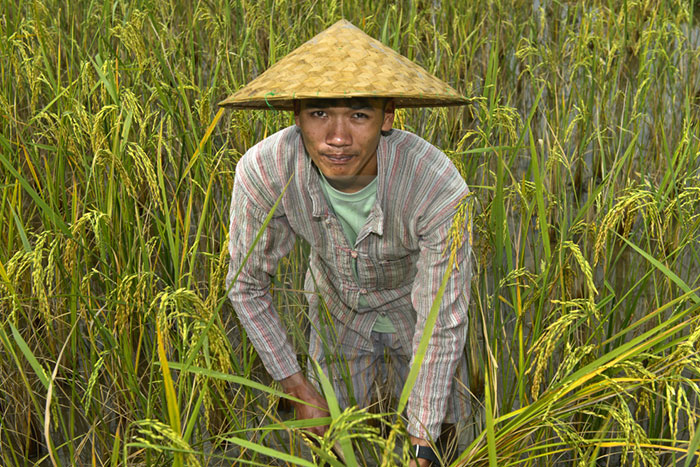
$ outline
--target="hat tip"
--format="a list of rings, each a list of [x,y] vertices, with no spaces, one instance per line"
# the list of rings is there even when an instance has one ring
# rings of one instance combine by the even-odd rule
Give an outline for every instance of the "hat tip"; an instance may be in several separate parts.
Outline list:
[[[344,18],[341,18],[341,19],[334,23],[331,27],[349,27],[357,29],[360,29],[352,23]]]

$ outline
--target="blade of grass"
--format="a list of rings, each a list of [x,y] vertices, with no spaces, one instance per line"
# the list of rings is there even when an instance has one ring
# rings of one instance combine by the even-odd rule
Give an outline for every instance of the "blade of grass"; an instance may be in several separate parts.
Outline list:
[[[71,236],[69,228],[61,218],[42,198],[31,186],[27,180],[19,173],[8,159],[4,153],[0,152],[0,161],[12,175],[15,179],[19,181],[25,191],[41,209],[44,213],[61,232],[68,237]],[[4,140],[5,138],[0,134],[0,139]]]
[[[195,404],[194,408],[191,413],[183,435],[183,440],[188,443],[189,443],[197,421],[199,417],[201,407],[204,401],[205,392],[200,390],[198,398]]]
[[[413,362],[403,387],[397,407],[397,413],[401,414],[406,406],[408,399],[413,388],[424,359],[427,349],[429,341],[432,336],[438,313],[447,284],[453,270],[454,264],[454,257],[452,254],[449,259],[447,268],[430,310],[416,351],[414,355]]]
[[[110,467],[117,467],[119,459],[120,445],[120,426],[118,426],[115,433],[114,437],[114,441],[112,447],[110,463]]]
[[[16,296],[16,293],[14,288],[8,276],[5,268],[1,260],[0,261],[0,278],[5,284],[5,286],[12,296]]]
[[[15,342],[26,359],[34,371],[35,374],[46,390],[49,390],[49,379],[46,371],[38,361],[28,345],[17,329],[12,323],[7,323],[9,325]]]
[[[259,453],[275,459],[279,459],[292,464],[307,467],[315,467],[315,464],[302,458],[283,452],[237,437],[227,437],[225,440],[236,444],[245,448]]]
[[[176,241],[176,236],[174,232],[170,215],[171,205],[170,201],[171,199],[167,192],[164,179],[166,178],[162,164],[161,150],[163,139],[163,120],[161,120],[158,134],[157,169],[157,180],[161,193],[161,203],[164,219],[164,225],[163,230],[167,241],[168,249],[170,254],[169,259],[171,263],[171,268],[172,280],[176,287],[180,288],[179,277],[177,273],[180,270],[178,250],[179,245]]]
[[[19,235],[24,248],[25,252],[32,253],[32,248],[29,241],[24,228],[17,214],[12,206],[10,204],[10,209]]]
[[[638,253],[658,269],[667,277],[671,280],[682,290],[687,294],[690,294],[690,298],[697,304],[700,304],[700,297],[694,292],[689,287],[680,277],[651,255],[615,231],[614,233]]]
[[[187,177],[195,164],[199,158],[201,152],[205,144],[208,139],[222,116],[225,109],[222,106],[218,111],[209,125],[199,143],[195,152],[187,166],[185,168],[179,182],[176,192],[179,192],[180,186],[184,181]]]
[[[206,368],[198,367],[185,364],[187,363],[171,362],[169,364],[172,369],[178,370],[184,373],[190,373],[217,379],[252,388],[269,394],[276,397],[288,399],[297,402],[302,403],[305,402],[281,391],[276,390],[265,385],[244,377],[220,372]]]
[[[690,467],[690,466],[697,455],[700,455],[700,452],[698,452],[698,448],[700,448],[700,425],[696,427],[695,434],[688,446],[687,455],[686,459],[684,463],[684,467]]]
[[[104,73],[103,68],[104,63],[99,53],[89,60],[92,63],[94,68],[100,79],[100,81],[104,86],[112,100],[113,104],[119,104],[118,94],[116,90],[114,82]]]
[[[171,427],[178,435],[182,433],[181,428],[180,414],[178,400],[172,378],[170,372],[163,342],[162,332],[159,326],[156,326],[156,330],[158,351],[158,356],[161,367],[168,415]],[[175,453],[174,465],[177,467],[183,467],[183,461],[181,453]]]
[[[545,256],[545,260],[548,264],[551,260],[551,249],[549,235],[549,225],[548,227],[545,206],[545,194],[539,167],[539,157],[536,148],[533,133],[529,131],[532,176],[535,184],[535,196],[537,208],[537,213],[540,233],[540,237],[544,250]]]
[[[316,371],[317,376],[320,380],[324,395],[328,404],[331,417],[332,420],[337,420],[340,416],[340,408],[332,385],[319,364],[315,361],[313,361]],[[346,438],[342,438],[339,442],[343,456],[343,462],[347,464],[348,462],[352,465],[358,465],[350,439]]]
[[[486,438],[487,436],[488,458],[490,467],[498,467],[496,451],[496,437],[494,417],[492,402],[492,394],[490,382],[490,374],[485,380],[484,396],[485,400]]]

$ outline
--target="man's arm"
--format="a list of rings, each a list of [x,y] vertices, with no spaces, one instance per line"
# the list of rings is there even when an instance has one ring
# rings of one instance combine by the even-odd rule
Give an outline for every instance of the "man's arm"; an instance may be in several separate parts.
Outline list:
[[[242,186],[238,172],[232,196],[229,241],[230,264],[226,281],[229,297],[239,319],[267,370],[274,379],[279,381],[301,371],[293,347],[278,313],[274,307],[270,290],[271,277],[275,274],[279,260],[291,250],[295,238],[284,216],[275,215],[264,229],[263,224],[268,212],[262,207],[253,202]]]
[[[468,321],[467,308],[469,296],[470,268],[470,247],[468,242],[467,225],[456,226],[461,234],[455,240],[450,234],[455,211],[453,207],[450,214],[437,225],[425,228],[419,242],[420,254],[417,266],[417,273],[412,291],[412,302],[417,314],[417,320],[413,340],[414,356],[421,339],[431,307],[450,264],[451,245],[457,240],[454,250],[454,265],[446,284],[431,337],[415,384],[412,391],[407,408],[409,421],[408,430],[418,444],[424,444],[421,440],[437,440],[445,414],[457,363],[463,355]]]
[[[285,393],[309,403],[305,404],[293,402],[299,419],[315,418],[328,416],[326,402],[311,383],[301,373],[292,344],[277,311],[274,307],[270,290],[271,277],[276,273],[279,260],[287,254],[294,245],[295,235],[288,224],[281,205],[264,228],[264,222],[279,194],[271,180],[270,172],[263,172],[261,164],[262,156],[251,151],[238,163],[230,210],[229,241],[230,263],[226,281],[228,294],[239,319],[270,375],[280,382]],[[312,432],[322,434],[327,427],[315,427]]]

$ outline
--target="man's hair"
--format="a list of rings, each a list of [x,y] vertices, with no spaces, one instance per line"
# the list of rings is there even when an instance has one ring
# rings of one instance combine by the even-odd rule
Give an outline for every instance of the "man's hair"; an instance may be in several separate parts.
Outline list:
[[[386,105],[393,99],[388,97],[349,97],[347,98],[322,98],[300,99],[295,99],[293,103],[294,114],[297,115],[301,108],[302,101],[313,107],[323,108],[339,106],[349,106],[350,108],[357,109],[372,107],[372,101],[379,101],[381,102],[380,106],[383,113],[386,109]],[[392,133],[393,128],[388,131],[381,130],[382,136],[387,136]]]
[[[301,106],[302,101],[309,106],[322,108],[338,106],[347,106],[353,108],[359,109],[373,106],[371,101],[380,101],[380,106],[384,112],[386,105],[392,99],[385,97],[351,97],[347,98],[321,98],[299,99],[294,99],[294,112],[297,113]]]

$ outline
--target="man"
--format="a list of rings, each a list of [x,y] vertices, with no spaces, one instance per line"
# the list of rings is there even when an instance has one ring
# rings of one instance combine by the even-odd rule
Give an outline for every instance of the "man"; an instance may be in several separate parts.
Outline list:
[[[385,352],[389,354],[402,383],[406,378],[440,285],[448,277],[425,356],[407,405],[408,429],[420,466],[436,459],[429,442],[438,438],[443,421],[455,423],[468,412],[465,393],[466,363],[464,356],[470,276],[470,249],[466,225],[455,225],[455,215],[469,193],[459,173],[444,154],[414,134],[392,129],[396,106],[462,105],[467,101],[446,84],[345,21],[340,21],[285,57],[253,81],[220,104],[240,108],[293,109],[296,124],[273,135],[252,147],[238,163],[231,205],[229,295],[239,317],[268,371],[282,386],[285,392],[309,404],[295,404],[298,419],[328,417],[327,405],[312,378],[304,375],[270,296],[269,286],[280,259],[291,250],[296,236],[305,239],[312,249],[306,281],[311,325],[309,354],[332,380],[340,405],[369,404],[373,382],[386,376]],[[279,197],[280,201],[266,229],[261,227]],[[246,261],[246,254],[262,229],[258,242]],[[326,427],[316,427],[313,431],[321,435]],[[329,323],[320,318],[329,313]]]

